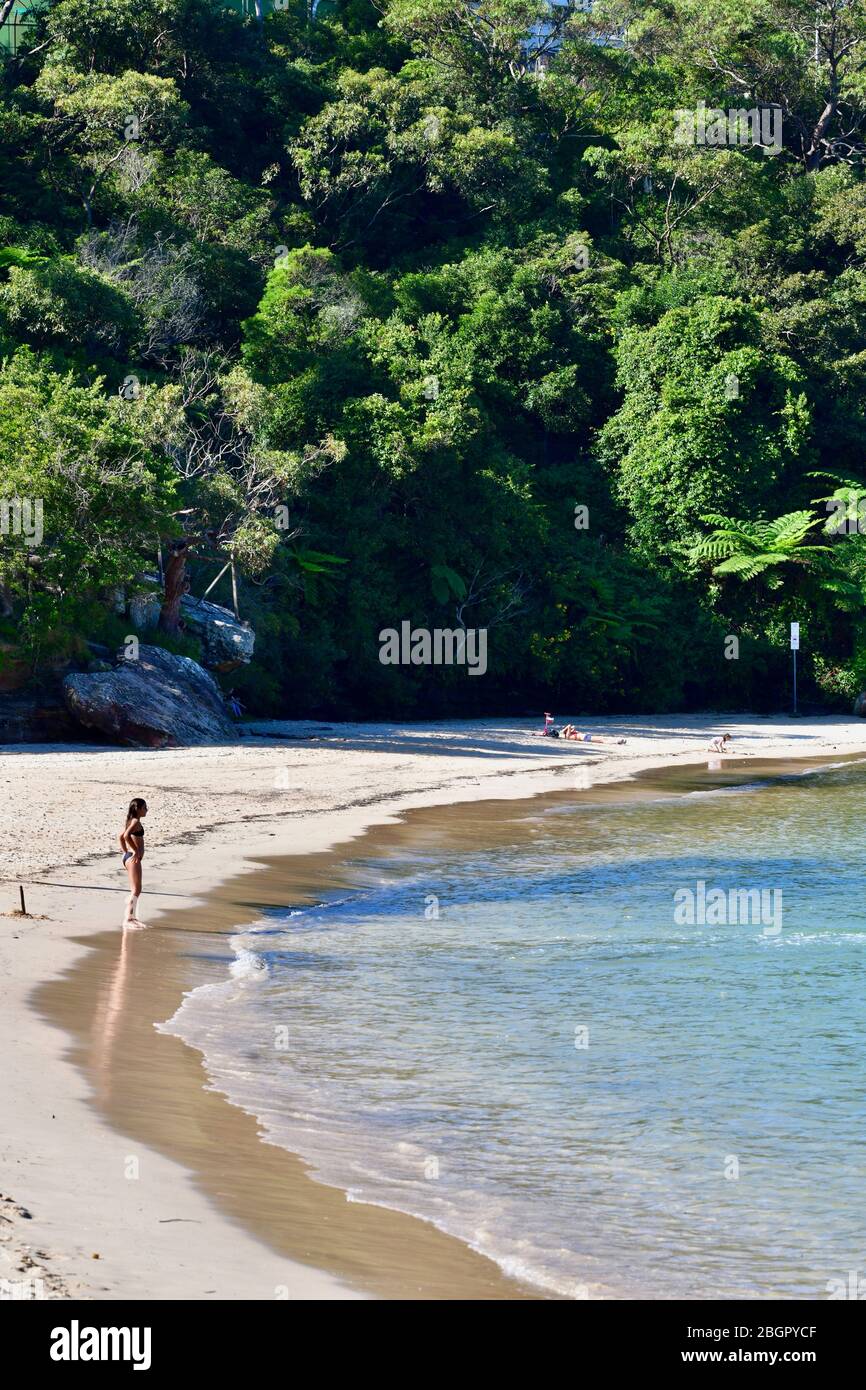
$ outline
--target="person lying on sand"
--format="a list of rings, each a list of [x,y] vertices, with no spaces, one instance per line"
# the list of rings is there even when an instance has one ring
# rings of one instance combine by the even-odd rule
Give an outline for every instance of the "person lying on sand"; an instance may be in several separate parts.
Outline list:
[[[572,724],[567,724],[562,728],[557,728],[553,720],[553,714],[545,714],[545,727],[532,730],[536,738],[575,738],[583,744],[623,744],[627,740],[623,738],[607,738],[605,734],[583,734]]]
[[[536,736],[544,736],[590,742],[603,742],[622,744],[626,742],[625,738],[618,738],[596,735],[579,731],[570,723],[565,726],[560,730],[555,726],[553,714],[545,713],[545,721],[544,728],[540,731],[533,731]]]
[[[565,739],[590,742],[624,744],[627,739],[598,735],[579,731],[572,724],[568,724],[561,730],[561,737]]]

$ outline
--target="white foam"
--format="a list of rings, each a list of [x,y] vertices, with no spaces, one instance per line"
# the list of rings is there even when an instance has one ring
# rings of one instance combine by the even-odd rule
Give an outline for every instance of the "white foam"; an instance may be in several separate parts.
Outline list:
[[[238,953],[237,957],[230,967],[230,976],[236,980],[250,980],[266,977],[269,973],[269,967],[262,957],[254,952],[247,949],[241,949]]]

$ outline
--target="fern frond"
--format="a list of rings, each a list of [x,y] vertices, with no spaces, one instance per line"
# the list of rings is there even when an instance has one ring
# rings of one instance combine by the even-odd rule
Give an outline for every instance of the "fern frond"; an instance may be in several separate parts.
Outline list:
[[[821,517],[816,518],[811,511],[802,510],[781,516],[767,524],[767,540],[776,548],[787,548],[801,543],[811,530],[821,522]]]
[[[741,579],[748,580],[754,578],[772,565],[788,559],[786,555],[735,555],[713,568],[713,574],[717,575],[726,574],[737,574]]]

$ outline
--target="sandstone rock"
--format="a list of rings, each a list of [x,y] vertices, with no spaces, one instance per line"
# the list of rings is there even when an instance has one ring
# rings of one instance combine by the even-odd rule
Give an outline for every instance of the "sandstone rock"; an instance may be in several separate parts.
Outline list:
[[[202,661],[208,668],[223,672],[230,671],[253,660],[255,641],[255,631],[249,624],[236,618],[232,610],[187,593],[181,600],[180,616],[185,629],[200,640],[202,647]],[[138,598],[147,598],[146,622],[138,623],[135,616],[145,610],[137,608],[134,614],[132,599],[129,608],[131,620],[136,627],[155,627],[158,622],[162,599],[161,589]],[[142,572],[138,577],[139,581],[160,585],[159,575],[149,572]]]
[[[146,592],[133,595],[129,601],[129,615],[131,623],[138,630],[154,629],[158,626],[162,600],[160,594],[155,592]]]
[[[11,743],[39,743],[63,741],[81,741],[81,730],[74,723],[59,697],[59,692],[46,692],[31,694],[17,693],[13,695],[0,694],[0,744]]]
[[[255,632],[248,624],[237,619],[232,611],[202,599],[187,595],[181,601],[181,618],[187,630],[199,637],[202,643],[202,658],[208,667],[222,672],[229,671],[252,660],[255,642]]]
[[[232,740],[236,736],[220,690],[211,676],[194,661],[142,643],[137,660],[125,660],[108,672],[69,674],[62,683],[65,703],[73,717],[80,723],[126,745],[159,748]]]

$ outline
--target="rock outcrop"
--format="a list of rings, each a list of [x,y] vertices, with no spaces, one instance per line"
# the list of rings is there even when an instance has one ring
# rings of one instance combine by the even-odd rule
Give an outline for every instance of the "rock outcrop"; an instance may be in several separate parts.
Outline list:
[[[857,697],[854,703],[853,710],[853,714],[857,717],[866,717],[866,692],[861,692]]]
[[[0,694],[0,744],[15,743],[42,743],[64,741],[78,741],[82,738],[81,731],[71,718],[57,691],[52,692]]]
[[[207,600],[188,594],[181,599],[180,617],[184,628],[201,641],[203,662],[208,668],[222,672],[230,671],[252,660],[255,643],[255,631],[249,624],[238,619],[231,610]],[[158,625],[162,600],[161,589],[139,591],[129,600],[129,614],[132,625],[138,630],[152,629]],[[159,585],[158,575],[147,573],[139,576],[139,580]]]
[[[130,598],[128,607],[130,620],[133,626],[138,630],[154,629],[158,626],[162,602],[161,597],[156,591],[147,591],[140,593],[136,593]]]
[[[69,712],[79,723],[125,745],[159,748],[232,740],[236,734],[220,691],[212,676],[194,661],[150,645],[140,645],[137,660],[123,660],[111,671],[68,674],[63,683],[63,696]]]
[[[239,621],[231,611],[208,601],[188,595],[181,600],[181,617],[186,629],[201,640],[203,661],[210,668],[225,673],[251,661],[255,643],[255,632],[249,624]]]

